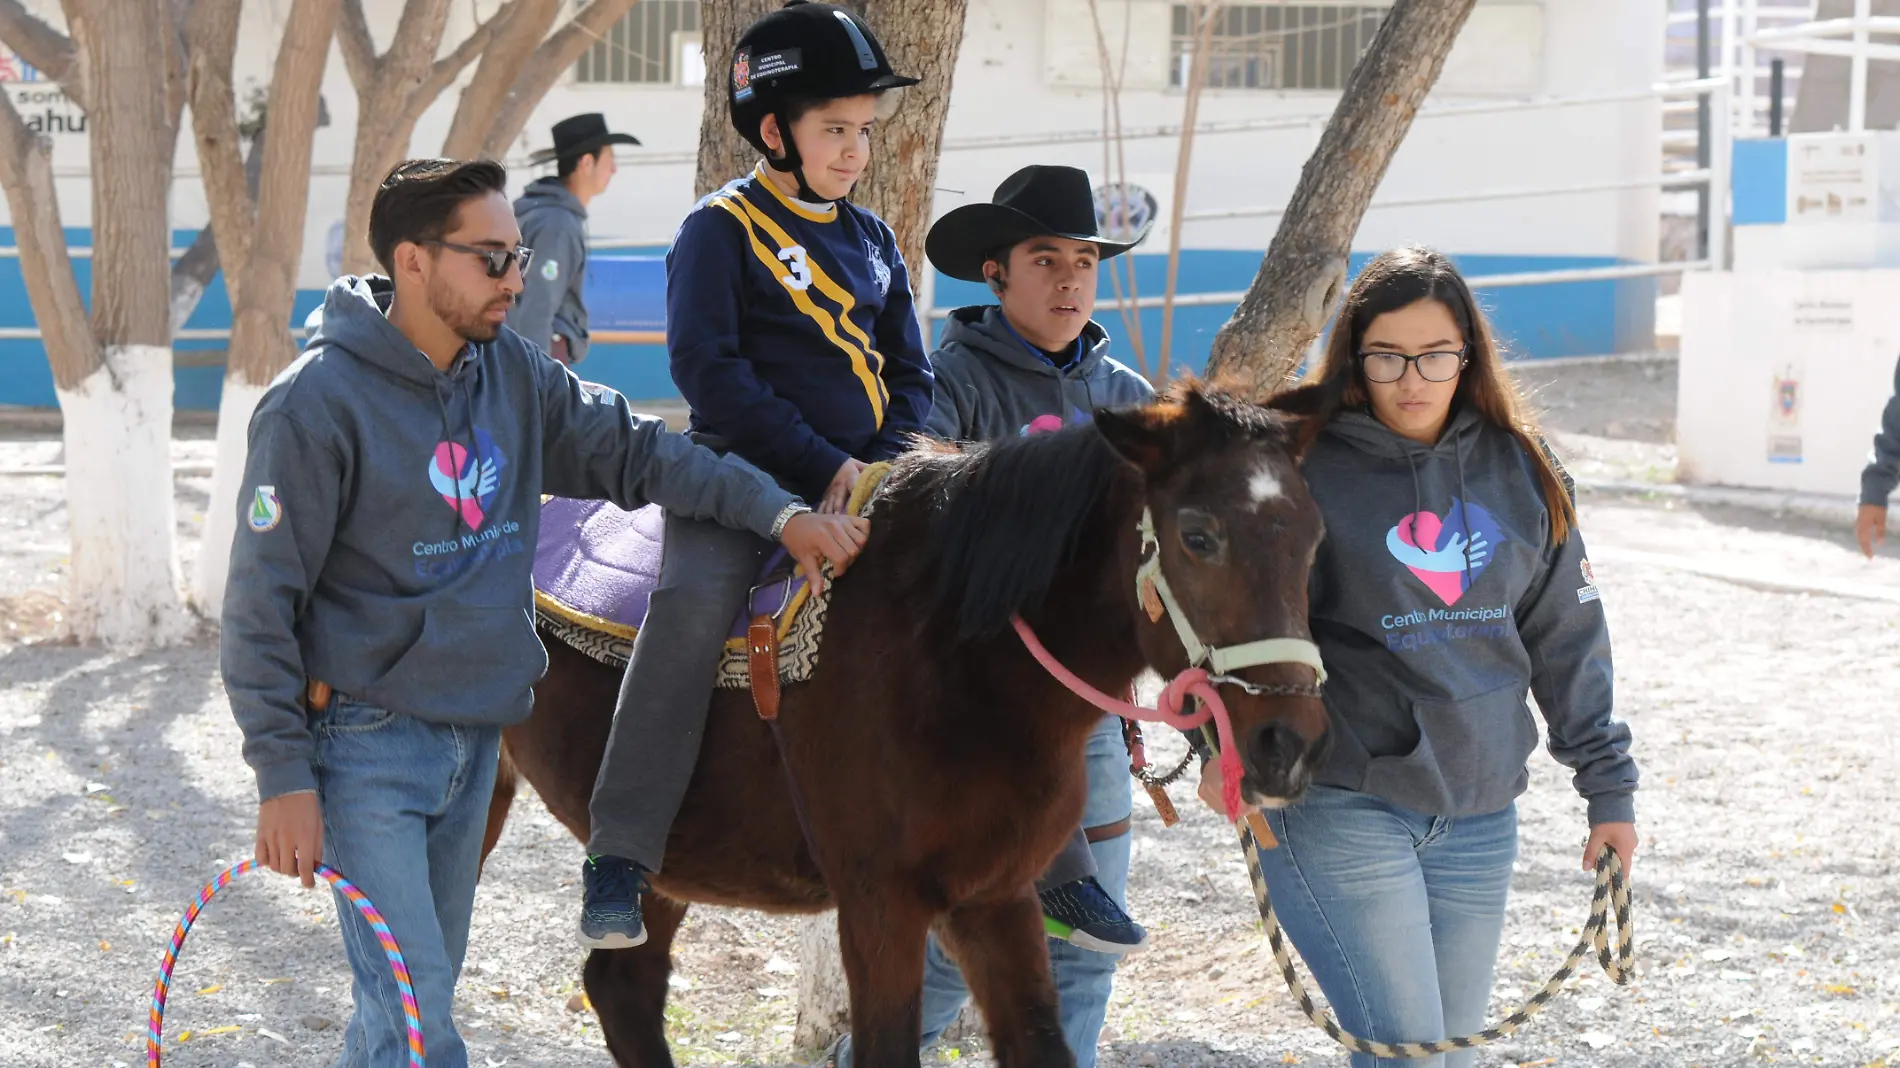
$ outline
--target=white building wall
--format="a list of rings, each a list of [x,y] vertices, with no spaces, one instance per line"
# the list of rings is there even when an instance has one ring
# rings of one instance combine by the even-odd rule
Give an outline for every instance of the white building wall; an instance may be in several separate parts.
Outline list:
[[[936,205],[939,212],[987,195],[1008,172],[1031,162],[1069,162],[1102,173],[1102,142],[968,150],[956,146],[971,137],[1101,130],[1103,106],[1086,0],[973,0],[956,75]],[[1609,180],[1654,174],[1660,165],[1660,106],[1644,102],[1417,120],[1375,199]],[[1663,10],[1651,0],[1480,0],[1428,106],[1641,89],[1661,77]],[[1372,210],[1354,245],[1363,250],[1422,240],[1461,254],[1656,258],[1656,193],[1639,191]],[[622,176],[591,210],[595,238],[666,240],[693,200],[691,159],[698,136],[701,87],[574,84],[558,85],[541,104],[512,157],[546,145],[550,123],[568,114],[595,109],[645,143],[621,151]],[[1334,92],[1208,90],[1200,104],[1203,122],[1309,117],[1312,124],[1288,131],[1201,134],[1195,143],[1189,209],[1284,204],[1337,96]],[[301,286],[324,285],[330,232],[342,215],[356,117],[356,95],[335,48],[322,86],[332,123],[317,133]],[[1124,18],[1136,30],[1129,42],[1129,82],[1120,102],[1124,129],[1179,123],[1183,95],[1165,88],[1170,4],[1165,0],[1100,0],[1115,50]],[[276,0],[248,0],[235,72],[240,94],[268,83],[286,5]],[[67,225],[90,224],[85,135],[57,134],[55,153]],[[1190,224],[1183,242],[1188,248],[1264,248],[1277,218]],[[1127,139],[1124,148],[1130,176],[1166,196],[1176,159],[1174,138]],[[193,229],[207,218],[189,129],[180,138],[173,201],[175,227]],[[457,102],[460,85],[448,89],[417,125],[411,153],[438,151]],[[501,0],[454,4],[445,51]],[[366,4],[379,47],[386,47],[401,5]],[[57,0],[29,0],[28,7],[58,24]],[[538,173],[519,166],[519,185]]]

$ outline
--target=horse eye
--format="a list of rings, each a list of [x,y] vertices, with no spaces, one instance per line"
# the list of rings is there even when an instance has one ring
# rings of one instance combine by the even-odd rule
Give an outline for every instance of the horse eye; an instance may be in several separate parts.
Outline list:
[[[1181,535],[1181,539],[1184,546],[1188,551],[1198,556],[1210,556],[1216,553],[1218,549],[1218,542],[1212,535],[1199,531],[1184,531]]]

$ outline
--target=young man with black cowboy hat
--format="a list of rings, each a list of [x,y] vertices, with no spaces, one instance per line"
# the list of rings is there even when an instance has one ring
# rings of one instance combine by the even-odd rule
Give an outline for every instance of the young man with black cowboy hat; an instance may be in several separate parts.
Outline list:
[[[889,225],[846,199],[870,159],[871,133],[890,91],[918,82],[893,71],[877,38],[863,20],[840,6],[793,0],[745,29],[725,71],[733,125],[765,157],[755,170],[705,198],[684,220],[667,255],[667,338],[671,375],[690,406],[694,438],[747,460],[825,512],[840,512],[865,465],[898,456],[922,430],[931,400],[930,374],[905,266]],[[726,633],[772,548],[767,539],[668,512],[660,580],[631,654],[591,803],[580,939],[591,948],[627,948],[645,942],[640,896],[648,873],[660,872],[667,839],[695,767]]]
[[[610,132],[601,113],[587,113],[566,118],[552,126],[554,146],[530,157],[533,164],[557,163],[557,174],[532,181],[513,206],[524,244],[535,250],[534,266],[524,279],[524,289],[507,322],[510,327],[564,364],[575,365],[585,357],[588,343],[588,318],[583,296],[586,249],[585,224],[588,204],[605,190],[616,172],[612,146],[641,144],[633,135]]]
[[[1127,241],[1101,234],[1088,175],[1067,166],[1031,166],[1014,173],[998,187],[991,202],[960,206],[936,222],[925,245],[932,264],[945,276],[988,284],[998,303],[954,310],[931,360],[935,402],[926,428],[934,437],[955,441],[982,441],[1052,430],[1091,419],[1095,409],[1147,403],[1154,391],[1144,377],[1108,356],[1110,336],[1092,319],[1100,260],[1126,252],[1146,237],[1146,227]],[[1085,750],[1089,786],[1082,826],[1038,881],[1063,1032],[1080,1068],[1092,1068],[1119,957],[1145,947],[1147,934],[1123,909],[1130,854],[1131,795],[1126,750],[1118,717],[1105,716]],[[921,1018],[924,1044],[933,1043],[954,1020],[969,996],[960,972],[933,937],[927,949]],[[849,1041],[842,1038],[829,1059],[838,1068],[850,1068]]]

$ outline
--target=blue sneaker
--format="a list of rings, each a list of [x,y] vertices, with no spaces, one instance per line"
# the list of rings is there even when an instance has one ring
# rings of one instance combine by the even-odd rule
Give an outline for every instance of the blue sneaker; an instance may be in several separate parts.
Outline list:
[[[1144,928],[1129,917],[1092,875],[1038,893],[1044,913],[1046,932],[1051,936],[1085,949],[1112,955],[1130,954],[1145,949],[1149,940]]]
[[[583,867],[584,898],[579,934],[582,945],[590,949],[626,949],[642,945],[647,939],[642,920],[641,894],[646,887],[643,870],[631,860],[608,855],[589,855]]]

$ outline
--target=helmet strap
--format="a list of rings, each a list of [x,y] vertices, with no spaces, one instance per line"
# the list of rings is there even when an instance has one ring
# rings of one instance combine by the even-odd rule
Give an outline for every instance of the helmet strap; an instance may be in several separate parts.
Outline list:
[[[835,203],[836,199],[819,196],[808,184],[803,169],[802,160],[791,132],[791,126],[784,111],[773,111],[773,115],[780,134],[783,154],[776,156],[766,153],[766,163],[775,170],[792,175],[796,181],[799,199],[814,204],[826,204]]]

